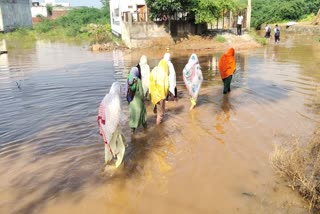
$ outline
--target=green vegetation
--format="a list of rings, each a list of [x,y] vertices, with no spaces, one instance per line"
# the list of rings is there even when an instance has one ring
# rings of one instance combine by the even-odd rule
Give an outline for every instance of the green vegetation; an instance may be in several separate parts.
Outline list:
[[[249,35],[256,41],[262,45],[266,45],[267,43],[268,38],[267,40],[266,38],[259,35],[258,35],[256,31],[252,30],[249,32]]]
[[[54,30],[62,32],[65,37],[71,37],[84,36],[80,34],[85,33],[86,32],[81,30],[82,28],[87,26],[88,24],[92,24],[109,25],[109,19],[107,19],[108,15],[102,10],[94,8],[90,8],[84,7],[85,8],[75,9],[72,10],[66,15],[54,20],[44,19],[34,27],[35,31],[40,34],[48,32]]]
[[[163,17],[164,15],[166,16],[170,16],[177,12],[185,12],[190,11],[193,5],[194,5],[194,1],[192,0],[146,0],[146,2],[149,8],[150,8],[151,16],[153,18]]]
[[[309,14],[305,15],[304,15],[301,17],[299,21],[302,22],[309,22],[313,21],[315,17],[316,17],[314,13]]]
[[[111,32],[109,13],[109,7],[107,8],[104,7],[101,9],[84,7],[82,8],[74,9],[70,11],[66,15],[53,20],[54,19],[48,19],[44,17],[39,17],[43,20],[39,23],[35,24],[33,29],[18,29],[13,32],[1,35],[0,34],[0,38],[4,38],[8,40],[13,40],[30,41],[38,39],[66,41],[70,42],[73,41],[77,42],[82,41],[88,41],[92,43],[101,43],[113,40]]]
[[[46,7],[48,16],[51,16],[52,14],[53,6],[51,4],[47,4]]]
[[[223,0],[146,0],[147,4],[151,10],[151,17],[154,18],[166,16],[170,16],[177,12],[184,12],[188,13],[188,19],[197,23],[204,23],[208,22],[209,23],[222,17],[224,12],[229,11],[235,11],[240,10],[244,8],[246,4],[246,0],[231,0],[227,1]]]
[[[196,6],[192,10],[195,14],[196,19],[196,23],[206,23],[204,22],[210,23],[215,20],[217,20],[222,17],[225,12],[231,11],[235,12],[239,10],[243,9],[244,5],[239,1],[233,0],[228,1],[222,0],[200,0]]]
[[[312,13],[316,14],[320,6],[320,0],[253,0],[252,3],[252,19],[251,26],[257,29],[260,29],[260,26],[264,23],[278,23],[286,21],[297,21],[306,17],[306,14],[310,14]]]
[[[15,48],[13,47],[18,47],[24,49],[31,48],[34,46],[35,42],[37,39],[35,31],[34,31],[31,29],[24,28],[21,28],[17,29],[13,32],[4,34],[0,34],[0,39],[5,39],[7,42],[7,46],[8,50]]]
[[[224,37],[221,35],[217,35],[215,39],[216,39],[216,41],[223,43],[226,41],[225,37]]]

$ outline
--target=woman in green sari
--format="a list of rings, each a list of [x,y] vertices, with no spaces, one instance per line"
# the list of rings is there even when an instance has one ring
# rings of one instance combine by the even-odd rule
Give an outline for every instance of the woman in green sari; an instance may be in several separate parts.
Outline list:
[[[135,130],[141,125],[145,128],[147,127],[147,116],[146,109],[144,103],[144,93],[142,85],[142,82],[140,78],[140,73],[137,67],[132,67],[127,81],[128,87],[127,96],[127,100],[129,103],[129,125],[131,129],[133,134],[134,134]]]

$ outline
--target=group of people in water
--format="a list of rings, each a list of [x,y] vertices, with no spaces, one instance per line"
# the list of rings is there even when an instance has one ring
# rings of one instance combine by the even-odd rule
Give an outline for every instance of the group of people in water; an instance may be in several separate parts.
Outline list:
[[[130,69],[126,84],[126,99],[129,105],[129,126],[133,135],[140,126],[147,128],[147,111],[145,105],[145,100],[149,99],[153,107],[153,111],[156,115],[156,124],[158,125],[163,122],[166,108],[166,101],[171,100],[177,100],[176,73],[174,66],[171,61],[171,56],[168,51],[157,65],[151,71],[147,61],[147,57],[143,55],[138,64]],[[106,94],[99,107],[98,120],[99,130],[105,144],[105,163],[115,161],[116,168],[121,164],[125,151],[125,139],[120,127],[121,113],[121,87],[119,82],[114,82],[111,87],[109,93]],[[194,109],[197,104],[198,95],[203,81],[203,77],[200,64],[197,56],[194,52],[190,57],[182,72],[185,85],[190,97],[190,110]],[[220,75],[224,85],[223,94],[228,94],[231,90],[230,86],[231,84],[232,76],[236,69],[235,54],[235,50],[231,48],[219,58],[219,67]]]
[[[275,43],[281,42],[280,41],[280,29],[278,25],[276,23],[274,30],[274,35]],[[266,24],[265,31],[265,38],[269,38],[270,40],[271,36],[271,32],[272,30],[270,26],[268,25],[270,24]]]

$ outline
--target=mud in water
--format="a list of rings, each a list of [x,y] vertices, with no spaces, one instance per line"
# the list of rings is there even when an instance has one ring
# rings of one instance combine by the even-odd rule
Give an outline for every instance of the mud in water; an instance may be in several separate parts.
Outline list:
[[[115,79],[124,83],[130,68],[138,62],[141,54],[146,54],[152,69],[164,54],[164,50],[115,51],[106,53],[94,53],[87,51],[87,47],[56,43],[37,42],[32,48],[25,49],[13,48],[8,55],[0,55],[0,213],[96,213],[295,213],[305,213],[305,204],[296,193],[284,185],[271,167],[269,156],[275,144],[298,137],[303,141],[307,141],[319,123],[320,76],[318,70],[320,64],[319,43],[315,37],[290,36],[283,33],[280,44],[276,45],[271,42],[267,46],[249,51],[236,51],[237,69],[232,81],[230,94],[223,96],[221,79],[217,70],[217,62],[222,52],[201,52],[199,57],[204,79],[196,108],[190,113],[190,101],[182,80],[182,70],[192,52],[171,49],[173,63],[177,72],[178,102],[168,102],[164,123],[159,126],[155,126],[155,118],[150,103],[146,102],[148,114],[148,129],[138,128],[136,136],[131,136],[128,126],[128,107],[123,95],[124,117],[122,128],[125,134],[127,146],[124,162],[120,169],[104,171],[104,145],[99,135],[96,119],[99,104]]]

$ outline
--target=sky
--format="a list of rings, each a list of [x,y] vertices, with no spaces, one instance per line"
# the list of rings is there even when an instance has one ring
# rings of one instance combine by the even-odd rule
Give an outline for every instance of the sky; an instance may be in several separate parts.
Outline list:
[[[66,3],[69,2],[71,6],[83,6],[94,7],[101,8],[102,4],[101,4],[100,0],[56,0],[55,2],[57,3],[62,2]],[[32,0],[32,2],[44,2],[44,0]]]

